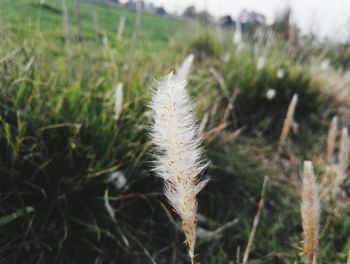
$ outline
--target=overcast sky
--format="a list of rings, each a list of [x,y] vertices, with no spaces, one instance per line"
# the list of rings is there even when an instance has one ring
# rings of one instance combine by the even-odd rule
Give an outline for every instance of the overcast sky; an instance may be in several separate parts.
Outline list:
[[[265,15],[269,23],[272,21],[277,11],[282,9],[288,5],[292,7],[294,14],[294,19],[301,28],[303,33],[307,33],[311,30],[322,37],[326,36],[338,39],[349,39],[350,31],[350,0],[146,0],[146,2],[153,2],[154,4],[164,6],[167,11],[172,12],[182,12],[188,5],[195,5],[198,10],[206,8],[214,15],[218,16],[226,14],[230,14],[235,18],[242,9],[253,10]]]

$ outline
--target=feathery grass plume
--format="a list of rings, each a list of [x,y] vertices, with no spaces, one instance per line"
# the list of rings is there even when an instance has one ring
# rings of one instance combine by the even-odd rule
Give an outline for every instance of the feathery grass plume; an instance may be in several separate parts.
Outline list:
[[[193,54],[189,54],[182,63],[178,70],[177,71],[175,77],[174,75],[175,81],[181,82],[182,81],[186,81],[187,78],[191,68],[192,64],[193,64],[194,56]]]
[[[119,119],[120,114],[122,110],[123,98],[123,85],[122,83],[118,83],[115,89],[114,96],[114,100],[115,114],[115,118],[116,120]]]
[[[316,264],[318,245],[319,222],[320,212],[319,192],[314,173],[313,166],[311,161],[304,161],[304,167],[302,183],[302,195],[301,210],[303,233],[303,254],[305,258],[305,264]]]
[[[120,19],[118,26],[117,37],[117,41],[121,41],[124,30],[125,24],[125,18],[123,15]]]
[[[194,263],[195,233],[197,218],[197,201],[196,196],[206,185],[208,180],[201,180],[197,177],[208,165],[204,162],[200,139],[198,135],[197,126],[195,125],[194,106],[191,101],[185,90],[185,81],[177,81],[171,73],[159,84],[158,89],[154,92],[151,105],[153,112],[153,123],[151,132],[151,136],[156,149],[155,162],[155,170],[158,176],[162,178],[165,186],[164,191],[169,202],[182,220],[182,228],[186,238],[186,244],[188,248],[188,253],[192,263]]]
[[[339,165],[341,170],[345,177],[345,173],[348,167],[349,157],[349,141],[348,130],[347,128],[343,128],[342,131],[340,143],[339,158]]]
[[[331,124],[328,135],[327,142],[327,161],[330,165],[333,161],[333,158],[334,154],[335,144],[338,131],[338,117],[336,116],[335,115],[332,119]]]
[[[294,94],[290,104],[289,105],[288,110],[286,116],[284,120],[284,124],[282,129],[279,141],[279,151],[285,144],[285,142],[288,136],[289,130],[293,121],[293,117],[298,99],[298,95],[296,94]]]

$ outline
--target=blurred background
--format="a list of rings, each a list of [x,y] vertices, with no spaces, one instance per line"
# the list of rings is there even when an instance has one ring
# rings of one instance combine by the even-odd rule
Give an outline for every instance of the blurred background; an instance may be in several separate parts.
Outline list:
[[[196,263],[222,264],[231,263],[306,263],[303,255],[302,222],[300,212],[303,161],[309,158],[314,164],[316,177],[320,187],[321,214],[319,236],[318,263],[346,263],[350,246],[349,196],[350,188],[348,173],[349,147],[347,130],[350,120],[350,2],[345,0],[279,1],[180,0],[128,1],[106,0],[0,0],[0,263],[172,263],[189,263],[180,220],[164,197],[162,181],[152,171],[153,149],[149,134],[152,113],[149,107],[151,92],[168,73],[180,71],[183,60],[194,57],[189,65],[186,88],[195,104],[200,136],[203,141],[205,154],[210,164],[204,175],[211,179],[199,196]],[[298,100],[287,123],[285,118],[294,94]],[[284,125],[287,129],[286,137],[280,135]],[[254,218],[259,224],[253,232]],[[251,247],[247,247],[249,237],[253,240]],[[267,176],[268,180],[262,193],[263,183]],[[249,251],[249,261],[242,260]]]

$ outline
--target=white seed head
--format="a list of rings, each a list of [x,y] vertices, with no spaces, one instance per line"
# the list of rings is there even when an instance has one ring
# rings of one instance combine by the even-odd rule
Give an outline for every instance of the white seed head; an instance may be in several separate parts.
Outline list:
[[[182,63],[177,72],[175,73],[177,74],[173,77],[176,79],[174,80],[179,82],[186,81],[187,78],[191,68],[192,64],[193,64],[194,56],[193,54],[189,54]]]
[[[156,174],[164,180],[164,192],[169,202],[182,220],[182,227],[186,237],[186,242],[191,260],[194,256],[197,202],[196,196],[206,184],[207,180],[199,181],[198,176],[206,167],[204,160],[200,141],[195,123],[194,110],[194,106],[186,92],[185,87],[185,81],[179,81],[170,73],[165,80],[158,85],[158,89],[154,92],[151,105],[153,112],[153,124],[151,134],[156,151],[155,160],[155,168]]]
[[[233,38],[233,42],[236,46],[236,52],[238,53],[242,50],[244,46],[242,38],[242,33],[240,20],[238,17],[237,22],[236,30],[234,31]]]
[[[118,119],[120,115],[122,110],[123,98],[123,85],[122,83],[118,83],[115,89],[114,95],[114,99],[115,115],[115,119]]]
[[[233,41],[236,45],[240,45],[242,42],[242,35],[240,31],[238,30],[237,29],[234,33],[233,37]]]
[[[272,100],[275,96],[276,94],[276,90],[272,88],[270,89],[268,89],[266,93],[266,97],[268,100]]]
[[[282,69],[278,69],[277,74],[276,72],[276,76],[278,79],[282,79],[284,77],[285,73],[286,72]]]
[[[303,232],[303,252],[305,256],[305,264],[312,264],[316,263],[317,252],[318,248],[319,223],[320,213],[320,207],[318,185],[317,185],[314,173],[313,166],[311,161],[304,161],[304,167],[302,183],[302,198],[301,209]]]
[[[289,130],[293,122],[293,118],[296,107],[298,100],[298,95],[296,94],[294,94],[290,103],[288,109],[284,122],[284,123],[280,137],[279,142],[279,148],[286,144],[285,143],[289,133]]]

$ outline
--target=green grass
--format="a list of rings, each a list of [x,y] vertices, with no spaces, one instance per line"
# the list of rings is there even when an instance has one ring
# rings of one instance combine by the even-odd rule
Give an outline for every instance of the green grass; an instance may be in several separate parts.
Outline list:
[[[135,16],[132,12],[81,1],[82,24],[84,40],[82,45],[78,42],[72,1],[68,1],[70,18],[71,58],[64,48],[63,26],[60,0],[52,0],[41,6],[30,0],[0,0],[2,25],[0,33],[4,38],[0,45],[0,263],[187,263],[186,252],[177,217],[172,211],[162,193],[162,183],[151,170],[152,148],[148,135],[150,120],[149,100],[151,88],[155,86],[155,79],[160,79],[176,67],[189,52],[195,54],[195,63],[189,79],[188,88],[196,103],[200,119],[206,112],[210,115],[205,131],[209,131],[221,124],[225,112],[234,91],[239,91],[234,107],[228,117],[229,124],[224,133],[213,133],[205,140],[205,149],[211,164],[206,173],[212,180],[199,196],[199,212],[208,219],[199,221],[199,227],[212,230],[236,220],[218,239],[209,238],[197,239],[197,262],[223,264],[233,262],[238,247],[243,251],[247,242],[258,203],[263,177],[269,175],[270,181],[266,195],[266,203],[251,254],[251,263],[302,263],[300,255],[301,221],[299,214],[301,165],[304,158],[315,159],[317,171],[321,173],[326,129],[325,121],[334,113],[336,102],[331,98],[324,98],[321,87],[314,87],[310,81],[311,73],[307,65],[292,57],[279,42],[266,49],[266,67],[260,73],[256,69],[257,52],[253,44],[247,43],[243,51],[237,54],[228,32],[221,43],[212,31],[190,23],[149,15],[142,15],[142,33],[136,40],[133,36]],[[332,204],[324,208],[322,216],[322,235],[320,245],[320,263],[344,263],[349,249],[350,225],[347,218],[350,209]],[[287,149],[280,156],[276,155],[277,139],[289,101],[294,93],[298,93],[300,98],[295,118],[299,125],[299,133],[290,135]],[[123,111],[118,121],[114,120],[113,92],[117,82],[125,83]],[[110,174],[116,171],[123,172],[128,184],[119,190],[110,180]],[[126,18],[125,38],[117,44],[115,37],[118,21],[122,15]],[[246,129],[236,141],[228,142],[225,136],[242,127]],[[108,213],[104,199],[106,191],[116,216],[115,222]],[[278,92],[273,102],[265,98],[266,90],[272,87]],[[99,24],[98,32],[94,27],[91,12],[92,8],[97,12]],[[285,78],[276,79],[276,71],[282,67],[286,71]],[[103,34],[109,35],[110,46],[102,45]]]
[[[59,0],[44,1],[41,5],[39,0],[21,0],[17,1],[1,0],[0,5],[3,24],[2,26],[7,32],[12,31],[16,37],[23,38],[30,38],[36,34],[42,35],[44,40],[50,48],[57,50],[57,43],[63,43],[63,21],[62,2]],[[125,17],[125,28],[123,36],[128,40],[132,39],[135,33],[135,13],[127,9],[99,4],[88,1],[84,1],[80,0],[80,13],[83,39],[87,42],[101,42],[103,34],[107,34],[112,44],[116,44],[116,38],[119,22],[121,17]],[[142,30],[141,37],[143,41],[137,41],[140,46],[144,45],[152,49],[159,49],[163,47],[173,35],[183,28],[184,24],[183,22],[176,20],[148,14],[142,14],[141,18]],[[74,1],[67,0],[69,23],[69,29],[72,42],[77,42],[78,33],[77,18],[74,9]],[[93,13],[95,13],[97,23],[94,22]]]

